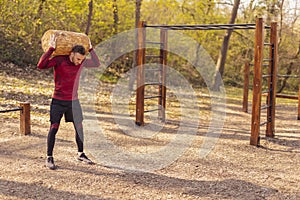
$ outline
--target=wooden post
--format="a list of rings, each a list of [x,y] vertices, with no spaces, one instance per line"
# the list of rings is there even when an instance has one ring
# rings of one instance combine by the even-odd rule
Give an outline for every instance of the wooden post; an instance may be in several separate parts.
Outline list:
[[[243,99],[243,109],[242,107],[243,112],[248,112],[248,101],[249,87],[249,83],[250,69],[250,65],[249,61],[247,61],[244,66],[244,82]]]
[[[270,62],[269,63],[269,67],[268,71],[271,76],[269,77],[268,82],[269,94],[267,98],[267,103],[268,107],[267,112],[267,119],[266,136],[269,137],[274,137],[275,135],[275,118],[276,94],[276,90],[277,70],[278,57],[277,56],[278,52],[277,29],[277,24],[278,23],[275,22],[271,23],[270,38],[270,49],[269,58]]]
[[[137,40],[138,44],[137,53],[137,79],[136,100],[136,124],[140,126],[144,125],[144,91],[145,85],[144,87],[145,76],[144,72],[145,54],[145,41],[146,37],[145,22],[143,21],[139,21],[138,24]]]
[[[22,135],[27,135],[31,133],[31,129],[30,114],[30,104],[25,102],[21,102],[23,103],[20,103],[20,107],[23,109],[20,111],[20,131]]]
[[[159,110],[158,114],[160,119],[164,122],[165,122],[165,118],[166,100],[166,77],[167,53],[167,47],[168,37],[168,33],[166,29],[161,29],[160,32],[160,41],[161,45],[160,50],[160,70],[161,68],[160,75],[160,80],[161,84],[159,87],[159,96],[160,96],[158,100],[159,106]]]
[[[261,106],[262,80],[262,68],[261,70],[263,59],[263,47],[264,43],[263,24],[263,19],[259,17],[256,21],[255,39],[254,60],[254,71],[253,86],[253,90],[252,111],[252,116],[250,144],[253,145],[258,146],[260,138],[259,139],[260,123]]]
[[[298,115],[297,119],[300,120],[300,79],[299,77],[299,82],[298,91],[299,89],[298,96]]]

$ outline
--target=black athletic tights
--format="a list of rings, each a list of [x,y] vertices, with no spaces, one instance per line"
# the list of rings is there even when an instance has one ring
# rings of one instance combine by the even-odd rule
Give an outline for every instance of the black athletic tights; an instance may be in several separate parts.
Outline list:
[[[51,123],[50,129],[48,134],[47,143],[47,156],[53,156],[53,151],[55,143],[55,140],[56,134],[59,128],[60,123],[53,123],[52,125]],[[75,139],[76,137],[76,142],[78,150],[78,152],[83,152],[83,140],[84,142],[83,135],[83,130],[82,123],[76,123],[76,125],[73,121],[73,123],[75,130],[76,134]]]

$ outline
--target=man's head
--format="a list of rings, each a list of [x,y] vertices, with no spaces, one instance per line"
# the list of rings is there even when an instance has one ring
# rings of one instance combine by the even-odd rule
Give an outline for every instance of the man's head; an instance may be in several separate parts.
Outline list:
[[[86,53],[85,48],[81,45],[76,45],[72,48],[69,58],[70,56],[70,61],[74,63],[76,65],[78,65],[82,63],[86,56],[85,53]]]

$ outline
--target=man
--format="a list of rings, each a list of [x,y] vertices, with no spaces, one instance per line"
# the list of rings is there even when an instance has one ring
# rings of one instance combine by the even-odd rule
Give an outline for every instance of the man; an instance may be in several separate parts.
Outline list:
[[[62,116],[64,115],[66,122],[73,122],[76,134],[76,142],[78,150],[77,159],[88,164],[93,164],[93,162],[87,157],[83,151],[83,128],[82,124],[83,118],[81,106],[78,97],[79,76],[83,67],[98,67],[100,64],[99,60],[90,43],[90,51],[91,58],[86,60],[86,53],[84,47],[80,45],[77,45],[72,48],[70,55],[64,55],[52,57],[52,53],[55,51],[56,43],[56,37],[52,36],[49,43],[50,47],[49,50],[42,55],[37,65],[39,69],[43,69],[54,68],[54,78],[55,86],[50,109],[50,120],[51,124],[47,139],[47,154],[46,167],[53,170],[57,168],[54,163],[53,152],[55,141],[55,137],[59,127]]]

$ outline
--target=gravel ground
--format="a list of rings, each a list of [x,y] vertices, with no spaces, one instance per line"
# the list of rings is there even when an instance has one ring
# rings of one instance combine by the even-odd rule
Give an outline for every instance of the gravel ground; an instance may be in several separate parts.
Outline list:
[[[241,101],[227,97],[226,117],[222,131],[216,143],[207,156],[203,157],[199,156],[199,151],[207,138],[206,133],[210,125],[209,121],[210,104],[205,101],[201,102],[205,95],[199,94],[200,109],[199,125],[192,136],[192,142],[184,145],[185,139],[179,140],[172,144],[168,152],[153,158],[155,163],[163,156],[173,155],[181,146],[188,147],[178,156],[170,162],[154,170],[144,170],[133,166],[134,170],[124,165],[117,166],[120,160],[114,164],[114,160],[106,161],[115,156],[109,149],[102,148],[102,155],[96,154],[93,148],[87,150],[87,155],[96,161],[96,165],[86,165],[75,160],[76,150],[73,126],[63,122],[58,133],[54,154],[58,170],[50,170],[45,167],[46,138],[49,125],[48,119],[49,99],[53,88],[51,74],[45,74],[35,70],[12,70],[14,66],[1,66],[0,75],[1,91],[1,109],[25,100],[30,102],[32,107],[32,134],[20,137],[18,113],[1,114],[0,122],[1,126],[0,133],[0,199],[28,200],[33,199],[160,199],[245,199],[249,200],[264,199],[291,199],[296,200],[300,199],[300,121],[296,120],[297,104],[278,104],[276,115],[276,138],[264,138],[264,127],[261,131],[261,147],[249,146],[251,114],[241,112]],[[106,139],[119,148],[121,153],[131,152],[135,155],[148,155],[164,147],[174,140],[181,126],[176,105],[169,102],[167,109],[167,120],[164,124],[157,122],[162,128],[154,135],[141,137],[124,133],[116,122],[111,112],[111,101],[109,97],[113,86],[104,83],[98,96],[100,100],[97,110],[97,118]],[[188,135],[191,127],[183,125],[184,134]],[[98,138],[92,141],[100,145],[108,145]],[[144,128],[138,126],[137,131],[144,132]],[[23,88],[24,83],[32,89]],[[117,158],[122,160],[122,155]]]

